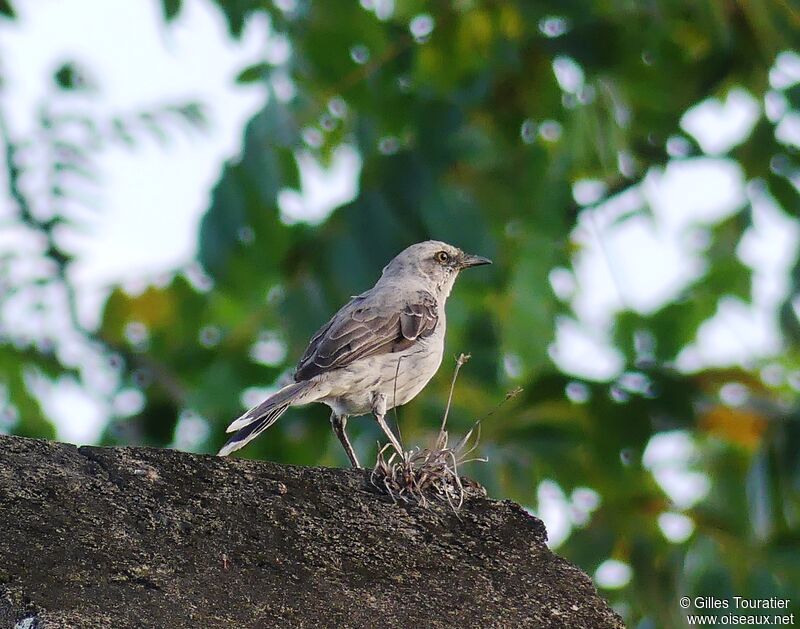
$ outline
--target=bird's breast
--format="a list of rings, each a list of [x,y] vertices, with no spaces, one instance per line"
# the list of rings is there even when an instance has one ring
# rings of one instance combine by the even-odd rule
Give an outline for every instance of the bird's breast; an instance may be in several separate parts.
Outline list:
[[[443,340],[439,335],[435,334],[430,337],[421,341],[413,348],[393,358],[384,369],[385,377],[383,381],[382,391],[386,396],[389,407],[400,406],[417,396],[437,372],[441,364],[443,353]]]

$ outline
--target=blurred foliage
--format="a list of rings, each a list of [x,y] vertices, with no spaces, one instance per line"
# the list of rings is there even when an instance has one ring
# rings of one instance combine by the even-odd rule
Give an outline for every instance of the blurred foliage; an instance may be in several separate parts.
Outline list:
[[[554,479],[576,510],[587,486],[601,496],[590,517],[575,517],[573,533],[558,550],[591,574],[609,557],[630,565],[634,577],[622,588],[603,591],[633,627],[682,627],[679,596],[797,596],[800,586],[800,412],[797,402],[800,332],[795,306],[800,295],[800,261],[795,265],[780,320],[787,346],[770,364],[682,373],[672,365],[724,298],[751,299],[751,271],[733,253],[752,223],[751,194],[733,216],[713,227],[703,272],[678,299],[653,312],[621,311],[614,320],[614,341],[626,364],[611,382],[582,381],[558,370],[549,356],[557,323],[575,315],[549,285],[553,268],[571,269],[579,247],[572,235],[580,216],[593,211],[573,199],[573,185],[583,179],[603,182],[601,203],[638,187],[649,170],[703,155],[693,139],[681,134],[680,119],[688,108],[710,97],[724,98],[732,88],[743,88],[760,101],[776,97],[798,116],[800,85],[771,88],[768,73],[780,52],[799,47],[800,13],[792,2],[566,0],[363,0],[358,2],[216,0],[236,38],[251,14],[266,13],[276,34],[292,47],[287,63],[258,62],[241,70],[237,81],[266,85],[268,102],[245,128],[241,157],[224,166],[199,232],[199,265],[137,295],[114,289],[98,330],[83,331],[120,376],[120,390],[139,392],[144,402],[132,416],[114,417],[104,436],[105,443],[176,445],[185,426],[208,428],[194,447],[211,452],[224,442],[223,429],[242,410],[243,391],[274,384],[288,373],[310,336],[348,297],[369,287],[386,261],[410,242],[436,237],[495,259],[494,267],[463,276],[449,303],[448,349],[474,355],[457,385],[451,428],[459,432],[494,409],[508,391],[521,384],[526,392],[496,411],[483,426],[482,449],[491,462],[468,470],[494,495],[534,506],[539,481]],[[357,197],[319,224],[287,223],[278,202],[282,192],[301,189],[298,156],[308,153],[326,165],[344,143],[355,147],[363,160]],[[776,138],[777,121],[762,113],[750,136],[730,150],[755,194],[770,195],[791,218],[799,214],[796,148]],[[346,459],[330,433],[325,407],[293,410],[243,455],[302,464],[345,465]],[[11,431],[38,436],[54,434],[26,385],[26,372],[54,376],[63,368],[51,348],[23,342],[4,329],[0,361],[9,372],[5,392],[18,420]],[[673,504],[642,457],[655,434],[685,430],[697,448],[687,467],[711,481],[707,497],[692,506]],[[444,408],[451,366],[448,362],[421,396],[399,411],[401,430],[408,444],[428,443]],[[45,235],[49,256],[66,287],[70,258],[51,235],[62,213],[39,218],[19,186],[18,143],[4,127],[10,188],[21,221]],[[116,120],[105,127],[116,138],[129,141],[168,118],[202,122],[200,106],[187,105]],[[683,542],[668,542],[657,523],[664,513],[690,518],[695,531]],[[91,150],[74,144],[51,163],[91,173]],[[53,77],[62,93],[91,85],[76,67],[66,63]],[[351,428],[357,450],[372,448],[379,434],[369,421],[354,421]],[[745,404],[732,403],[719,393],[732,384],[747,391]],[[180,15],[182,0],[162,0],[166,21]],[[61,121],[43,115],[41,129],[55,132]],[[554,64],[573,79],[558,83]],[[0,2],[0,12],[13,17],[10,5]],[[761,378],[766,368],[780,377]]]

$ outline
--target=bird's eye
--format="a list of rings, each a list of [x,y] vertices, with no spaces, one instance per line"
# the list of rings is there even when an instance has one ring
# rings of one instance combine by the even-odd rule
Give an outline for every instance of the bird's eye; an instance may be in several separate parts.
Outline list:
[[[450,259],[450,257],[448,253],[444,251],[439,251],[435,256],[435,258],[438,262],[443,264],[448,262]]]

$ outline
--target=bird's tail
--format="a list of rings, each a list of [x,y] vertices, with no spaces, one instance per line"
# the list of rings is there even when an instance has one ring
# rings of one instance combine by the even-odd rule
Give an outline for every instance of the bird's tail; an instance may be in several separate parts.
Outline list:
[[[242,447],[255,438],[277,421],[280,416],[292,405],[308,386],[309,382],[300,382],[287,385],[258,405],[249,410],[229,425],[225,432],[235,432],[218,453],[219,456],[225,456]]]

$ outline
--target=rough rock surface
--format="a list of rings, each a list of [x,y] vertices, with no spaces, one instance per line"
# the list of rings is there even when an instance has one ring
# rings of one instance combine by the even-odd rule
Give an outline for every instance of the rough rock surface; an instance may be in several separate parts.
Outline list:
[[[0,627],[34,629],[204,627],[554,627],[585,628],[622,627],[622,622],[597,594],[588,576],[547,549],[545,526],[514,503],[472,498],[456,516],[446,505],[426,509],[396,503],[372,490],[365,473],[348,470],[293,467],[261,462],[200,456],[159,449],[81,447],[0,435]]]

